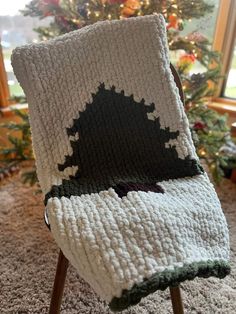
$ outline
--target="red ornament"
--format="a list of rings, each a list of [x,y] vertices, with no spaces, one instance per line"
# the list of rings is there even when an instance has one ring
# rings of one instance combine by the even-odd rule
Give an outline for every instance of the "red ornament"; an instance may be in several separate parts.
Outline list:
[[[196,130],[203,130],[204,129],[206,125],[204,123],[200,122],[195,122],[194,126],[192,127]]]
[[[168,20],[169,22],[167,26],[167,29],[174,28],[174,29],[178,29],[178,19],[176,14],[173,14],[169,16]]]
[[[184,54],[184,55],[180,57],[180,62],[193,63],[194,63],[195,59],[196,61],[196,56],[195,58],[194,54]]]
[[[183,70],[181,71],[188,72],[191,68],[196,59],[195,55],[193,54],[186,54],[182,55],[179,59],[177,66]]]
[[[54,15],[53,10],[59,7],[59,1],[61,0],[40,0],[38,5],[39,11],[40,9],[45,17],[47,16],[51,16]]]

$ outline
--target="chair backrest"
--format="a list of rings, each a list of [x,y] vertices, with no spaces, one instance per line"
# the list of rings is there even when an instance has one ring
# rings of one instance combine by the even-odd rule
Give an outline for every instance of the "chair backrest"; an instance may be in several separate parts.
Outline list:
[[[160,14],[123,20],[98,23],[47,42],[18,48],[13,52],[12,63],[17,77],[25,91],[29,104],[34,147],[40,182],[47,199],[52,196],[67,196],[98,192],[120,184],[143,184],[154,185],[158,181],[196,175],[202,173],[192,142],[187,120],[175,81],[180,85],[176,71],[170,69],[164,19]]]

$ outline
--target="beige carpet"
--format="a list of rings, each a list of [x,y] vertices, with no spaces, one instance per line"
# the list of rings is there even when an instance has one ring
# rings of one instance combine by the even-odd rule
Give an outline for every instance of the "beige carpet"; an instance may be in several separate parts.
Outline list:
[[[34,195],[34,189],[23,185],[20,181],[18,174],[0,184],[0,313],[15,313],[19,314],[28,313],[48,313],[50,295],[56,266],[58,249],[44,223],[43,218],[43,206],[41,194]],[[213,278],[209,279],[198,279],[181,285],[184,305],[186,313],[212,313],[236,314],[236,185],[225,179],[218,191],[230,228],[232,253],[232,274],[223,280]],[[110,313],[106,304],[97,297],[83,280],[78,276],[73,268],[69,266],[61,314],[83,314],[87,313],[96,314]],[[163,314],[172,313],[169,291],[157,292],[144,300],[137,306],[122,313],[129,314]]]

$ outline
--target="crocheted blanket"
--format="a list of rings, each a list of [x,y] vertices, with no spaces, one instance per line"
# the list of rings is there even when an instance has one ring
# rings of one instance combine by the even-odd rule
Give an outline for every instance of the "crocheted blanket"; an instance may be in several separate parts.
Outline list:
[[[164,19],[160,14],[114,21],[100,22],[48,41],[16,48],[11,59],[14,71],[27,96],[38,176],[45,198],[45,203],[52,234],[65,255],[78,271],[79,275],[85,279],[98,294],[108,302],[112,310],[118,311],[138,303],[141,298],[157,290],[177,285],[187,279],[214,276],[222,278],[229,273],[229,241],[227,224],[214,188],[200,165],[193,144],[186,115],[170,67]]]

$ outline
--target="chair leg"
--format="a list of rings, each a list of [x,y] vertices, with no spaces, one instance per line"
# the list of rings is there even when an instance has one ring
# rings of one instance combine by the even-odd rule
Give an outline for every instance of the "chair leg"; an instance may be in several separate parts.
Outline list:
[[[61,250],[60,249],[58,260],[56,272],[51,300],[49,314],[58,314],[60,313],[60,309],[63,293],[64,287],[67,271],[68,265],[68,261],[66,258],[63,254]]]
[[[170,287],[171,301],[172,301],[173,313],[176,314],[184,314],[183,304],[182,303],[180,287],[178,286],[176,287]]]
[[[68,265],[68,261],[64,255],[63,254],[61,250],[60,249],[58,260],[56,274],[54,282],[53,290],[51,300],[49,314],[58,314],[60,313],[60,309],[63,293]],[[173,310],[173,314],[184,314],[183,306],[182,302],[180,289],[178,285],[177,287],[170,287],[170,291]]]

